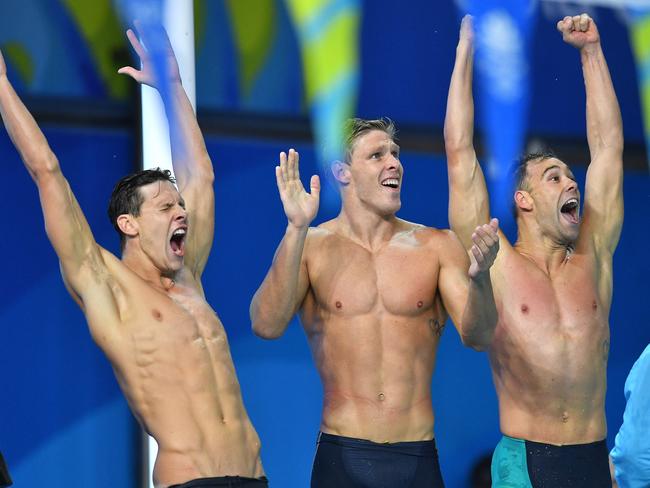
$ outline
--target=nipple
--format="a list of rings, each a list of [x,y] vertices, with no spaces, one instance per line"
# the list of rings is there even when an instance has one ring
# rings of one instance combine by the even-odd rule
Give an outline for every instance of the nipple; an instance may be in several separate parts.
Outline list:
[[[525,304],[524,303],[521,307],[521,309],[522,313],[527,314],[529,310],[529,307]]]
[[[417,303],[417,307],[420,308],[423,306],[423,301],[418,301]]]
[[[336,301],[335,305],[337,309],[341,309],[342,307],[342,303],[340,301]]]

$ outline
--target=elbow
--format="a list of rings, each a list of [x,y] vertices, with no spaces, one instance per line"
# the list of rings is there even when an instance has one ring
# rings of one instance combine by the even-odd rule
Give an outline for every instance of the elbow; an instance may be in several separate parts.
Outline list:
[[[249,310],[249,314],[253,333],[258,337],[269,340],[277,339],[282,335],[284,328],[279,326],[271,320],[265,319],[263,314],[260,313],[254,302],[253,302]]]
[[[448,124],[446,124],[444,130],[444,138],[445,152],[449,155],[453,155],[463,151],[470,147],[470,144],[468,144],[468,138],[456,133],[448,127]]]
[[[445,147],[445,151],[447,158],[447,164],[450,166],[456,166],[468,156],[473,150],[473,144],[471,138],[467,137],[456,136],[452,137],[445,131],[445,136],[444,141]]]
[[[461,335],[461,340],[464,346],[471,348],[478,352],[483,352],[487,350],[491,344],[493,336],[493,333],[484,333],[480,334],[474,333],[470,333],[463,332]]]
[[[33,177],[37,182],[60,172],[60,166],[57,158],[53,152],[47,147],[29,154],[23,153],[22,157],[30,171]]]
[[[258,320],[252,320],[252,330],[254,334],[258,337],[263,339],[268,340],[278,339],[282,334],[282,329],[274,327],[270,324],[266,322]]]

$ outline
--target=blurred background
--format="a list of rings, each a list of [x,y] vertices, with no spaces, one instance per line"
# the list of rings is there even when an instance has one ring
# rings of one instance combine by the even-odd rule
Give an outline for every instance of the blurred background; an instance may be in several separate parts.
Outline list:
[[[442,134],[447,92],[462,13],[472,2],[367,0],[318,2],[333,12],[338,8],[352,9],[359,23],[345,34],[358,42],[343,54],[327,51],[333,60],[345,57],[352,82],[345,87],[346,105],[328,120],[318,105],[317,81],[303,55],[309,32],[296,19],[296,2],[289,0],[195,0],[197,114],[216,170],[216,230],[214,248],[203,279],[207,297],[225,324],[247,409],[263,441],[262,459],[273,488],[307,487],[321,410],[322,390],[300,324],[296,320],[281,339],[267,343],[251,334],[248,304],[266,271],[287,224],[275,186],[274,168],[279,152],[295,146],[300,152],[303,179],[320,170],[322,129],[350,111],[364,118],[389,116],[397,123],[405,173],[400,217],[435,227],[447,227],[447,179]],[[1,131],[0,150],[8,210],[5,237],[0,240],[5,272],[0,297],[0,444],[17,487],[142,487],[142,435],[118,388],[109,364],[92,342],[82,315],[63,287],[55,255],[45,235],[37,192],[5,132]],[[622,2],[566,2],[550,1],[531,2],[523,27],[517,90],[524,93],[516,111],[516,129],[516,149],[550,147],[575,170],[582,187],[589,156],[585,134],[584,87],[578,52],[563,43],[554,26],[564,15],[588,11],[597,22],[624,119],[626,143],[625,164],[626,220],[614,263],[615,289],[610,321],[612,338],[608,374],[607,411],[610,449],[622,420],[624,378],[649,339],[648,261],[650,182],[644,132],[644,106],[649,107],[650,30],[639,29],[644,7],[632,11]],[[3,0],[0,4],[0,44],[12,82],[43,129],[101,245],[119,254],[118,239],[105,213],[109,196],[116,180],[141,166],[139,92],[134,82],[116,74],[118,67],[133,63],[120,18],[111,0]],[[492,450],[499,438],[497,404],[486,356],[463,347],[453,327],[447,327],[441,343],[433,385],[437,440],[444,479],[449,488],[471,487],[472,467]],[[490,160],[495,148],[489,89],[477,87],[477,146],[481,161]],[[339,208],[334,200],[323,205],[315,224],[334,216]]]

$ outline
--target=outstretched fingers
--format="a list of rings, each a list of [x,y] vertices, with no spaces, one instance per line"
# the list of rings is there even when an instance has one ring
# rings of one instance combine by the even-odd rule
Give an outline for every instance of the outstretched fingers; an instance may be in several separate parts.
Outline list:
[[[320,185],[320,179],[318,175],[312,175],[311,179],[310,180],[310,191],[311,195],[318,199],[319,198],[321,186]]]
[[[298,166],[299,156],[297,152],[292,148],[289,151],[287,159],[287,166],[288,176],[289,180],[294,181],[299,181],[299,173]]]
[[[473,245],[470,250],[480,271],[485,271],[491,267],[497,255],[499,248],[498,223],[498,219],[492,219],[489,224],[481,225],[477,227],[472,235]]]
[[[128,29],[126,33],[128,40],[139,58],[142,66],[146,63],[147,53],[144,47],[140,42],[136,34],[132,29]],[[141,69],[137,69],[131,66],[119,68],[117,73],[129,76],[141,84],[146,81],[144,73]]]
[[[128,29],[126,33],[128,40],[138,56],[142,60],[147,57],[147,52],[135,33],[132,29]]]

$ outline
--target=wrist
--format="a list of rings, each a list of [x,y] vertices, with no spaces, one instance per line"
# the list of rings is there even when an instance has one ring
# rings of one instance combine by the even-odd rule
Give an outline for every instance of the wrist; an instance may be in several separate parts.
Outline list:
[[[293,223],[290,221],[288,221],[286,232],[288,234],[306,234],[308,230],[309,226],[309,224],[303,225],[297,225]]]
[[[479,287],[483,287],[490,283],[490,270],[488,269],[486,270],[481,270],[477,272],[473,275],[469,274],[470,281],[474,284]]]
[[[599,41],[594,42],[586,44],[580,48],[580,54],[583,59],[593,56],[599,56],[602,52],[601,46]]]

